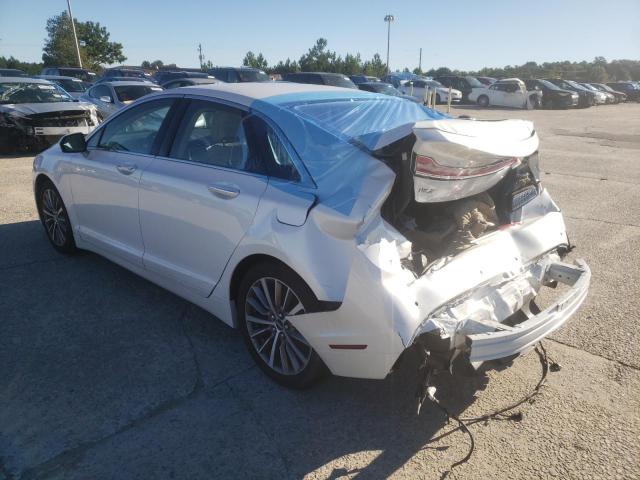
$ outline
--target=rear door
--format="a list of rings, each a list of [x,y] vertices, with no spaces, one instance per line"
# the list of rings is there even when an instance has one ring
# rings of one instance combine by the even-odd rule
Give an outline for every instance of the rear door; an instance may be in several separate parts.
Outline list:
[[[190,100],[182,118],[176,128],[175,139],[146,169],[142,178],[139,198],[140,210],[140,223],[145,246],[144,263],[146,269],[162,275],[203,297],[208,296],[214,288],[234,250],[252,223],[259,201],[268,183],[263,167],[249,144],[244,120],[247,114],[244,110],[210,100],[195,99]]]

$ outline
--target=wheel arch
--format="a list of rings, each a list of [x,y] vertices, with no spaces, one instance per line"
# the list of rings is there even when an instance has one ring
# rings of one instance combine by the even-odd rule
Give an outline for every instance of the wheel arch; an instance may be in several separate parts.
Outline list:
[[[235,305],[240,285],[242,279],[252,267],[261,263],[273,263],[284,267],[290,270],[298,276],[305,284],[314,297],[315,303],[315,307],[312,311],[330,311],[338,309],[342,302],[318,300],[316,294],[304,277],[294,269],[281,260],[271,255],[258,253],[247,256],[237,263],[230,278],[228,293],[230,302]]]

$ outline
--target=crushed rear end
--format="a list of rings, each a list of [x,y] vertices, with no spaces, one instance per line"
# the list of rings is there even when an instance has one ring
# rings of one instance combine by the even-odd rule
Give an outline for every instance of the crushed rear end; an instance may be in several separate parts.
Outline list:
[[[476,367],[487,360],[509,357],[526,351],[564,324],[582,303],[588,292],[590,270],[583,260],[569,264],[563,259],[570,248],[561,212],[540,183],[538,164],[538,138],[530,121],[479,121],[468,119],[442,119],[417,122],[406,136],[379,146],[373,154],[395,172],[393,184],[380,191],[380,198],[370,200],[374,213],[368,213],[354,240],[358,253],[352,259],[344,299],[338,310],[303,315],[292,321],[336,375],[384,379],[404,350],[419,343],[451,364],[456,357],[464,357]],[[556,289],[556,298],[540,310],[535,302],[542,291]]]

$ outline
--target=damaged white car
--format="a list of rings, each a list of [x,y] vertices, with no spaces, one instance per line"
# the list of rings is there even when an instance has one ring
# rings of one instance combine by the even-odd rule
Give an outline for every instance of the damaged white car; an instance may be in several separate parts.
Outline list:
[[[283,83],[253,83],[189,87],[148,96],[114,115],[89,136],[70,135],[34,160],[34,184],[37,206],[45,229],[56,250],[69,253],[78,248],[92,250],[191,301],[242,331],[247,345],[260,368],[280,383],[297,388],[311,384],[327,368],[335,375],[377,379],[385,378],[404,351],[417,344],[449,362],[458,357],[474,364],[522,353],[566,322],[586,297],[591,272],[584,262],[567,263],[562,260],[570,247],[561,213],[539,181],[538,139],[531,122],[454,119],[398,98],[332,87]],[[541,290],[564,284],[557,298],[540,311],[534,302]]]

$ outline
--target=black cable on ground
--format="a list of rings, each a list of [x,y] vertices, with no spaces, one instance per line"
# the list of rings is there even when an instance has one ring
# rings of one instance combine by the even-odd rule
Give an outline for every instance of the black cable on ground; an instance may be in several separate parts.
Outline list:
[[[458,427],[433,439],[429,443],[435,442],[459,430],[467,433],[471,441],[469,450],[464,458],[452,464],[448,471],[444,472],[440,479],[446,479],[454,468],[467,462],[471,457],[475,448],[475,443],[474,438],[468,426],[478,423],[494,420],[521,421],[523,416],[520,411],[506,415],[509,412],[517,408],[527,402],[532,402],[532,399],[539,394],[549,371],[557,371],[561,368],[559,364],[550,358],[542,342],[539,342],[535,349],[541,364],[542,370],[541,377],[532,392],[517,402],[508,406],[485,415],[474,417],[465,417],[461,418],[450,413],[435,397],[432,392],[428,390],[427,398],[440,408],[447,416],[447,418],[452,418],[458,422]]]

